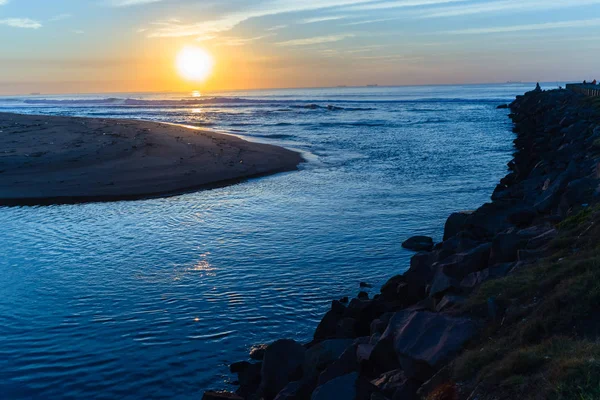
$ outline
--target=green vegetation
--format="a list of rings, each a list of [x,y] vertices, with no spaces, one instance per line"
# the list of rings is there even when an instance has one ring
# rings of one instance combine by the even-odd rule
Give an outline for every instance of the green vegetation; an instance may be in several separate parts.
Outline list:
[[[560,233],[548,249],[549,256],[505,278],[487,282],[471,297],[464,311],[481,315],[487,313],[488,299],[493,298],[504,314],[488,327],[482,336],[485,340],[474,345],[453,363],[454,379],[477,391],[480,399],[535,399],[576,400],[600,399],[600,327],[600,206],[587,208],[563,221],[558,227]]]

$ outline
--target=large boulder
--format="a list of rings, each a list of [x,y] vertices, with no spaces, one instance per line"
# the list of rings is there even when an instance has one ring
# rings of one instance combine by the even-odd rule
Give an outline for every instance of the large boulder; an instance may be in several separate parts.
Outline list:
[[[473,212],[471,211],[464,211],[462,212],[452,213],[447,220],[445,224],[444,233],[443,239],[444,241],[454,236],[461,231],[464,225],[468,218]]]
[[[328,366],[340,357],[346,349],[352,345],[354,341],[353,339],[329,339],[321,342],[309,348],[305,353],[304,370],[304,377],[307,378],[315,377],[323,371]]]
[[[237,393],[245,397],[258,391],[261,380],[262,363],[251,364],[251,363],[244,361],[236,363],[230,365],[230,372],[238,374],[239,389]]]
[[[331,310],[326,313],[317,327],[314,334],[314,339],[318,341],[330,338],[335,338],[338,330],[338,325],[344,317],[346,311],[346,307],[341,302],[333,300]]]
[[[390,321],[388,327],[375,347],[373,356],[389,353],[395,354],[407,377],[423,381],[427,380],[440,368],[454,357],[477,332],[477,325],[473,320],[466,318],[459,318],[423,311],[403,311],[395,314]]]
[[[378,391],[377,388],[364,378],[360,377],[357,371],[349,374],[336,378],[316,388],[312,395],[311,400],[369,400],[372,394]]]
[[[283,339],[275,342],[268,346],[265,351],[261,372],[262,378],[260,389],[265,400],[272,400],[289,382],[302,379],[306,351],[303,346],[293,340]]]
[[[529,238],[516,232],[509,233],[503,233],[499,234],[493,239],[490,257],[490,263],[506,263],[515,261],[517,258],[517,254],[518,250],[525,248]]]
[[[437,264],[437,269],[441,268],[443,270],[444,274],[452,278],[460,280],[470,273],[485,269],[488,265],[490,254],[492,247],[492,243],[484,243],[466,252],[454,255]]]
[[[434,245],[433,239],[431,237],[423,236],[415,236],[408,239],[402,243],[402,247],[411,250],[418,252],[421,251],[430,251],[433,249]]]
[[[363,337],[355,340],[352,345],[347,348],[340,356],[339,358],[332,363],[319,375],[318,382],[319,386],[324,384],[336,378],[359,370],[359,365],[357,359],[357,349],[359,345],[369,343],[369,337]]]

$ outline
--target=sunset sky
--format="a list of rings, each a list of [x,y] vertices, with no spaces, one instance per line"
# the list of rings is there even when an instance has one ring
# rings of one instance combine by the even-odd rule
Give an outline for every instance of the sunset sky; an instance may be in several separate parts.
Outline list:
[[[0,94],[39,92],[47,93],[218,90],[283,87],[303,87],[376,84],[385,85],[522,81],[556,81],[600,78],[600,0],[251,0],[0,0]],[[204,48],[215,58],[213,74],[203,83],[186,81],[175,69],[175,59],[183,47],[192,45]]]

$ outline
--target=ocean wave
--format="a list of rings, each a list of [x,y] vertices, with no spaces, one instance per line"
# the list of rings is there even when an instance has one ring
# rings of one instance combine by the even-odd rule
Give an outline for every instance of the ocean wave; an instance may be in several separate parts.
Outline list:
[[[149,100],[126,98],[81,99],[20,99],[24,104],[37,105],[52,105],[67,106],[71,105],[76,106],[88,105],[129,106],[150,106],[154,107],[169,106],[187,106],[221,104],[258,104],[271,103],[267,100],[247,99],[241,98],[215,97],[213,98],[203,98],[171,100]],[[5,101],[2,98],[0,101]]]

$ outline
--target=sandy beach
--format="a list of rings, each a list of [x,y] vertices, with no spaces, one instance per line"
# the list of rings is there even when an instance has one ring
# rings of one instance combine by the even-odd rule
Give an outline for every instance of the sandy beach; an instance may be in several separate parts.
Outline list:
[[[234,183],[247,178],[294,170],[302,160],[301,154],[276,146],[249,142],[234,136],[214,132],[152,122],[130,120],[43,116],[0,113],[0,205],[34,205],[136,199],[165,196]]]

